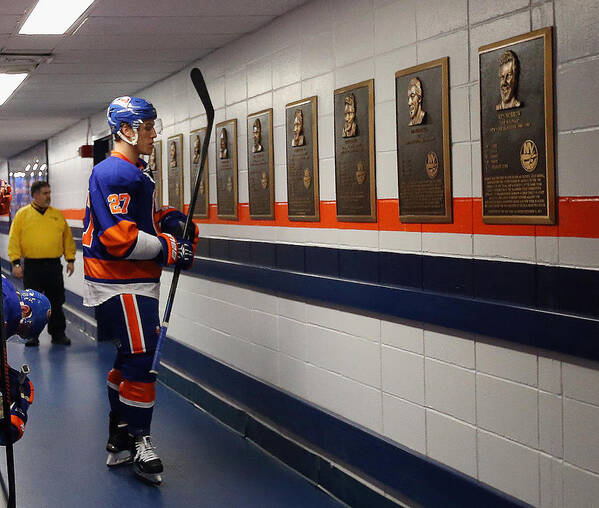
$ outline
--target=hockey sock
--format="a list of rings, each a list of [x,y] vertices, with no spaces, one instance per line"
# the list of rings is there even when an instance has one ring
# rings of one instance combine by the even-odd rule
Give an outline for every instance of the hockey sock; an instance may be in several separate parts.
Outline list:
[[[129,432],[132,434],[149,434],[155,397],[155,382],[146,382],[123,380],[120,385],[119,392],[119,399],[121,404],[122,416],[129,424]]]
[[[108,374],[107,379],[107,385],[108,397],[111,410],[111,415],[117,420],[122,417],[122,411],[121,409],[122,405],[119,399],[119,388],[122,381],[123,380],[121,371],[113,368]]]

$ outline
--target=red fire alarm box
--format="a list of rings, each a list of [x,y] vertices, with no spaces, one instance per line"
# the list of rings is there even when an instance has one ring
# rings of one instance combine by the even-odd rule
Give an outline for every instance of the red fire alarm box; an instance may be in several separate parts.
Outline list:
[[[93,145],[83,145],[79,147],[79,153],[80,157],[85,158],[92,158],[93,156]]]

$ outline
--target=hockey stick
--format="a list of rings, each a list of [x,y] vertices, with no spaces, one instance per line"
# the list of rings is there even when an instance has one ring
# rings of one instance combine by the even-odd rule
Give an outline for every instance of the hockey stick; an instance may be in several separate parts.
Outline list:
[[[8,483],[8,492],[6,492],[6,486],[3,479],[0,475],[3,490],[7,498],[7,504],[8,508],[13,508],[16,506],[15,487],[15,470],[13,444],[11,439],[12,431],[11,426],[10,407],[11,403],[10,396],[9,369],[7,359],[6,340],[7,338],[6,333],[4,309],[4,297],[2,289],[2,276],[0,273],[0,359],[2,367],[2,371],[0,374],[0,390],[2,393],[2,408],[4,419],[2,432],[5,432],[6,452]]]
[[[198,68],[192,68],[190,75],[193,84],[206,112],[207,118],[207,124],[206,131],[202,146],[199,170],[195,181],[184,229],[183,237],[192,241],[193,233],[193,215],[202,178],[205,171],[205,166],[210,138],[213,126],[214,118],[214,111],[208,90],[201,72]],[[157,374],[164,341],[166,337],[167,330],[181,268],[176,265],[174,271],[169,293],[165,308],[164,317],[160,327],[159,335],[150,373]]]

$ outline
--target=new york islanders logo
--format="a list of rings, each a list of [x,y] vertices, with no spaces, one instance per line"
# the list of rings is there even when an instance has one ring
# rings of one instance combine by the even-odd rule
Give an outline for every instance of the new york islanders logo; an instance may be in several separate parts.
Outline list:
[[[127,109],[127,108],[131,101],[131,97],[127,96],[123,96],[123,97],[116,98],[113,102],[114,105],[117,105]]]

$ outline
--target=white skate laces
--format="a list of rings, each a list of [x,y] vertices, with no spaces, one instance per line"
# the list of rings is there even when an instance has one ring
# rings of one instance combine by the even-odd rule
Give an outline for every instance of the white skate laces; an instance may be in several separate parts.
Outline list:
[[[135,441],[135,448],[136,450],[135,461],[139,461],[143,463],[147,463],[153,460],[160,460],[158,456],[155,451],[155,449],[151,442],[150,436],[148,434],[147,436],[143,436],[139,439]]]

